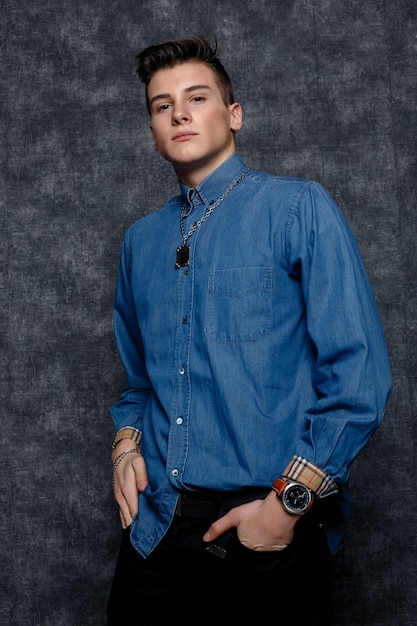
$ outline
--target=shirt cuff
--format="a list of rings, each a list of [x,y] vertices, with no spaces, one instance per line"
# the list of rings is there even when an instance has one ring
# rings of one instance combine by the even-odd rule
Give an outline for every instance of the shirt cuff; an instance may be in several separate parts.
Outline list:
[[[112,444],[112,450],[114,450],[116,446],[121,440],[125,439],[129,439],[134,441],[138,446],[140,448],[142,433],[139,429],[129,426],[124,426],[118,430]]]
[[[291,461],[283,473],[284,477],[300,483],[308,487],[314,493],[317,498],[323,498],[337,493],[338,487],[334,480],[320,468],[309,461],[298,455],[294,455]]]

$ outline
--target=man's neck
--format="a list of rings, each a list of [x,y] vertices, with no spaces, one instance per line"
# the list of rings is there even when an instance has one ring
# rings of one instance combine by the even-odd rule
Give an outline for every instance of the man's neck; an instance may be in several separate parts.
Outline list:
[[[236,149],[234,146],[233,149],[228,154],[224,154],[216,160],[212,160],[209,162],[197,164],[196,163],[188,164],[180,164],[172,163],[173,167],[179,181],[188,187],[195,188],[214,171],[219,167],[235,153]]]

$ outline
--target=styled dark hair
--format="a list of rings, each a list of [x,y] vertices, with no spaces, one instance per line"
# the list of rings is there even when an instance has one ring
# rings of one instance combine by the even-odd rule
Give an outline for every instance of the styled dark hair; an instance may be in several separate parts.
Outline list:
[[[218,57],[218,47],[216,39],[213,48],[204,37],[192,37],[183,39],[173,40],[150,46],[145,49],[137,55],[137,73],[142,83],[144,83],[146,88],[146,105],[150,114],[150,107],[148,97],[148,86],[151,79],[156,72],[161,69],[174,67],[176,65],[190,61],[199,61],[206,64],[214,71],[219,88],[226,106],[234,103],[233,89],[229,75]]]

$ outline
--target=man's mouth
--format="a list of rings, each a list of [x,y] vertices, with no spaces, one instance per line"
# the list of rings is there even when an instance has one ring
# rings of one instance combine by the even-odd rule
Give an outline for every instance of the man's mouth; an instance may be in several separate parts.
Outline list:
[[[173,137],[173,141],[182,142],[182,141],[186,141],[196,136],[196,133],[190,132],[184,132],[178,134]]]

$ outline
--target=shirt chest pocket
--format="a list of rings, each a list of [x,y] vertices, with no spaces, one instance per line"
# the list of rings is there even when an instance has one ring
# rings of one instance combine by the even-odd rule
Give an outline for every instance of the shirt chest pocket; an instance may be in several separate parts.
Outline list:
[[[270,332],[272,320],[272,269],[267,267],[245,267],[210,271],[205,323],[205,331],[211,340],[219,343],[234,342],[255,341]]]

